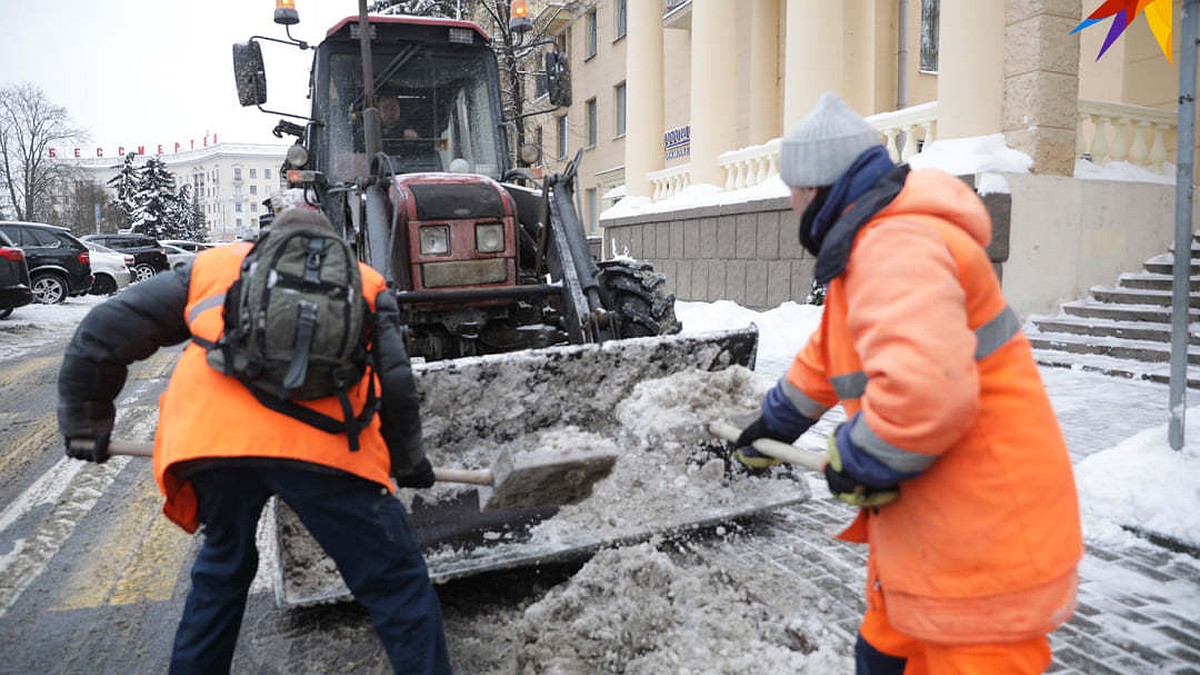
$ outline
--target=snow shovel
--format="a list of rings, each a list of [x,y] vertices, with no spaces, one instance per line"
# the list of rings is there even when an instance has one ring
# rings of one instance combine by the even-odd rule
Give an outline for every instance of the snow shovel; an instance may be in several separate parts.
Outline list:
[[[502,450],[495,457],[491,469],[477,470],[434,467],[435,479],[441,482],[461,483],[479,486],[479,502],[481,510],[516,509],[574,504],[582,501],[590,495],[595,484],[612,473],[618,455],[612,453],[586,452],[534,451],[515,456],[510,451]],[[153,443],[113,440],[109,446],[109,454],[149,457],[153,454]]]
[[[750,446],[755,450],[769,457],[813,471],[823,471],[826,453],[800,449],[793,445],[771,439],[761,438],[754,441]],[[741,429],[724,422],[714,421],[707,424],[707,429],[712,435],[730,442],[735,442],[741,433]]]

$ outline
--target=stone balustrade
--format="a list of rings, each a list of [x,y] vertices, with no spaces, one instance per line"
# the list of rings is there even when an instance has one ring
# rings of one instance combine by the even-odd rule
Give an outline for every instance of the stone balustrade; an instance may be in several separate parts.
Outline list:
[[[901,162],[906,161],[919,152],[926,145],[936,140],[937,112],[937,102],[933,101],[895,111],[876,114],[865,119],[880,132],[890,155],[893,161]]]
[[[1123,161],[1152,169],[1160,169],[1164,163],[1173,159],[1167,149],[1169,143],[1173,148],[1177,121],[1176,112],[1128,104],[1081,99],[1078,103],[1077,153],[1096,164]]]
[[[734,190],[754,186],[777,174],[781,142],[780,137],[761,144],[723,153],[717,158],[726,178],[723,186],[724,190]]]
[[[647,173],[647,177],[653,189],[652,199],[656,201],[668,198],[677,194],[691,184],[691,172],[690,163],[678,165],[661,170]]]

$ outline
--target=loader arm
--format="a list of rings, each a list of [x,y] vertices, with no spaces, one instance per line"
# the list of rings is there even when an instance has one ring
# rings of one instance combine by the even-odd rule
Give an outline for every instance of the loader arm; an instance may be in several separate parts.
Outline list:
[[[574,343],[600,342],[613,336],[605,317],[605,308],[600,297],[598,279],[599,269],[591,257],[580,217],[575,207],[574,183],[582,150],[580,150],[562,173],[547,177],[552,245],[551,254],[558,256],[558,265],[563,276],[563,301],[569,315],[569,330],[575,331],[571,337]]]

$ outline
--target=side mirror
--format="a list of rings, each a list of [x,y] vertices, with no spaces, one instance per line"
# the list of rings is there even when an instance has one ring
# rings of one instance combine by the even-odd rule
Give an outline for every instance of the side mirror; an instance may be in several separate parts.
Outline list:
[[[235,81],[237,87],[239,102],[242,106],[254,106],[264,104],[267,100],[265,69],[260,44],[252,40],[244,43],[237,43],[233,45],[233,57]]]
[[[552,105],[560,107],[570,107],[572,100],[570,74],[567,63],[567,57],[555,51],[547,51],[544,55],[544,61],[548,98]]]

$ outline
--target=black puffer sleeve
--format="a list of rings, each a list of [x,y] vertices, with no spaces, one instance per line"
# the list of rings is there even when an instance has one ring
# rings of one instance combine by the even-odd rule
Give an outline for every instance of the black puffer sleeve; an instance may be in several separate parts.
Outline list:
[[[419,400],[404,340],[398,305],[392,292],[384,290],[375,299],[373,351],[381,385],[381,431],[390,452],[393,475],[399,477],[409,475],[425,458],[421,430]]]
[[[185,317],[191,270],[190,265],[182,269],[163,273],[134,285],[92,309],[83,319],[65,350],[57,385],[60,402],[113,401],[122,389],[127,376],[129,364],[149,357],[161,347],[178,344],[190,338],[190,333]]]

